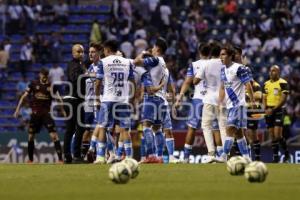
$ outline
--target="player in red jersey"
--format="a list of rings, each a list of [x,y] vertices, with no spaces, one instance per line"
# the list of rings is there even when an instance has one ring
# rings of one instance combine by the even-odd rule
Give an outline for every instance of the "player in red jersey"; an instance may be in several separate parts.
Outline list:
[[[46,127],[50,134],[50,136],[53,142],[58,156],[59,162],[62,162],[62,150],[59,138],[56,131],[54,121],[51,117],[50,113],[51,103],[53,99],[51,92],[51,84],[48,79],[48,74],[49,74],[48,70],[43,68],[39,73],[39,79],[31,82],[28,87],[24,93],[21,97],[17,106],[14,116],[16,118],[18,117],[20,108],[25,98],[29,96],[30,102],[30,106],[32,110],[31,118],[29,123],[28,138],[28,155],[29,159],[28,162],[31,163],[33,162],[34,146],[34,142],[35,134],[38,133],[43,125]],[[65,116],[65,113],[62,108],[63,115]]]

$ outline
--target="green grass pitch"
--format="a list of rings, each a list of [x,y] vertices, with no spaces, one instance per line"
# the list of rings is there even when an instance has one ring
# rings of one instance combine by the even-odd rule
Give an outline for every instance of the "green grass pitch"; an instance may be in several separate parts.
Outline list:
[[[36,200],[61,200],[59,199],[74,200],[82,199],[91,200],[104,200],[109,199],[132,200],[136,199],[143,200],[155,200],[160,199],[169,200],[182,199],[186,200],[193,199],[207,199],[212,200],[217,199],[260,200],[290,200],[299,199],[300,195],[300,165],[286,164],[268,164],[269,175],[264,183],[250,183],[242,176],[231,176],[226,170],[224,164],[198,165],[194,164],[162,165],[141,165],[141,170],[139,176],[122,185],[115,184],[108,179],[108,165],[49,165],[43,164],[29,165],[23,164],[8,165],[0,165],[0,200],[21,200],[25,199]]]

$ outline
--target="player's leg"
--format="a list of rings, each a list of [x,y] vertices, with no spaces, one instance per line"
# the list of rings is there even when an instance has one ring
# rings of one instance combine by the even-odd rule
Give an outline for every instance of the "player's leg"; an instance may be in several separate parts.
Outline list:
[[[186,163],[190,162],[189,161],[189,158],[192,151],[192,147],[194,142],[195,137],[195,133],[196,129],[200,128],[201,124],[202,110],[203,105],[202,100],[198,99],[193,99],[192,102],[192,107],[190,108],[189,115],[189,119],[187,123],[188,129],[187,134],[185,139],[184,152],[184,158],[183,162]]]
[[[112,113],[112,103],[110,102],[102,102],[101,105],[98,116],[97,117],[97,125],[96,127],[97,133],[94,134],[98,136],[97,141],[98,139],[96,147],[97,150],[96,153],[96,160],[94,163],[98,164],[103,164],[107,161],[105,160],[106,148],[106,144],[107,146],[106,139],[106,128],[109,128],[110,124],[113,122]]]
[[[51,114],[46,114],[48,115],[44,116],[43,123],[46,127],[50,135],[51,139],[54,144],[55,149],[59,160],[59,162],[63,162],[62,155],[62,149],[58,135],[55,128],[55,124],[53,120],[50,115]]]
[[[157,110],[157,106],[153,99],[153,97],[148,97],[144,99],[143,106],[142,116],[143,128],[143,136],[145,141],[146,149],[146,157],[153,156],[154,156],[154,138],[152,130],[152,125],[154,122],[154,115],[156,115],[158,108]]]
[[[200,114],[202,115],[202,122],[201,126],[202,128],[205,141],[207,147],[208,155],[211,156],[215,156],[215,149],[214,138],[212,128],[213,121],[216,117],[216,115],[215,106],[208,104],[204,104],[203,107],[203,111],[204,115]]]
[[[279,141],[277,137],[275,136],[274,129],[274,123],[275,119],[274,115],[267,115],[266,114],[265,119],[267,126],[269,135],[272,141],[273,160],[274,163],[278,163],[279,161]]]
[[[253,150],[254,160],[260,160],[260,142],[257,136],[257,126],[255,126],[255,124],[251,122],[251,124],[248,123],[247,128],[248,126],[247,132],[246,130],[247,139],[250,145],[251,145],[251,149]]]
[[[34,159],[33,160],[34,155],[35,145],[34,143],[35,135],[38,131],[39,132],[41,127],[42,121],[40,118],[41,117],[36,116],[36,114],[31,114],[31,117],[29,122],[28,139],[28,148],[27,146],[28,154],[28,163],[33,163]]]
[[[162,159],[164,146],[165,144],[165,140],[162,130],[162,126],[157,124],[155,125],[153,125],[152,129],[154,133],[155,137],[155,143],[156,155],[161,162],[163,162],[163,157]]]
[[[274,134],[277,139],[278,137],[279,144],[284,152],[284,158],[283,162],[289,162],[290,158],[289,153],[286,142],[285,137],[283,135],[283,112],[281,111],[277,111],[275,114],[274,130]]]
[[[130,106],[126,104],[121,104],[117,106],[118,111],[117,109],[116,115],[119,119],[118,118],[120,129],[120,141],[123,141],[123,144],[126,158],[131,158],[133,155],[132,141],[130,133],[131,125],[131,120],[130,118],[132,111]],[[119,146],[120,148],[120,143]]]

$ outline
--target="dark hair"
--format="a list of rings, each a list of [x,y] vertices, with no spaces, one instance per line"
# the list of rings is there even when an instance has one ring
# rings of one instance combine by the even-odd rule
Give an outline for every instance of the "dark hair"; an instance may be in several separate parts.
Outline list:
[[[199,51],[201,55],[206,56],[204,57],[208,57],[210,54],[210,46],[208,44],[204,43],[202,44],[200,44],[198,48]]]
[[[234,48],[230,45],[226,45],[222,47],[221,50],[225,50],[227,54],[227,55],[232,57],[232,60],[234,60],[235,52]]]
[[[103,51],[103,46],[99,43],[92,42],[91,44],[90,42],[90,49],[91,47],[97,49],[95,50],[99,52]]]
[[[159,37],[156,41],[155,45],[158,47],[159,47],[161,54],[164,54],[167,49],[167,43],[165,39],[161,37]]]
[[[218,57],[220,56],[221,46],[220,47],[219,43],[215,42],[211,42],[213,43],[210,43],[210,53],[212,57]]]
[[[104,48],[109,48],[110,50],[110,51],[114,52],[114,53],[118,51],[118,42],[115,40],[108,40],[104,42],[103,45]]]
[[[39,73],[44,74],[42,75],[48,76],[49,74],[49,73],[48,69],[43,67],[43,69],[42,67]]]
[[[242,55],[242,48],[239,46],[234,46],[235,53],[237,53],[241,55]]]

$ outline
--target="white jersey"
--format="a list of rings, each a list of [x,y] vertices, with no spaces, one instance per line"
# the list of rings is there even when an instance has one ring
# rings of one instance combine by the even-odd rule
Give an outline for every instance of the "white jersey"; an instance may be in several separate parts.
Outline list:
[[[129,79],[134,79],[133,69],[133,65],[129,59],[114,55],[109,55],[111,56],[106,57],[99,62],[99,68],[96,74],[96,78],[102,80],[104,85],[103,90],[102,102],[113,102],[128,103],[130,95],[130,88]]]
[[[196,74],[196,77],[201,79],[201,80],[205,81],[206,93],[203,99],[203,103],[214,105],[218,105],[219,91],[219,89],[221,85],[221,75],[220,77],[222,67],[224,67],[220,59],[216,58],[208,60],[207,60],[203,66],[205,67],[201,66],[199,70]]]
[[[194,62],[191,64],[190,65],[187,71],[186,77],[195,77],[196,73],[200,70],[200,68],[204,67],[207,61],[208,60],[199,60],[195,62]],[[205,95],[206,91],[206,85],[205,81],[202,80],[201,82],[194,86],[194,92],[193,99],[203,99]]]
[[[165,75],[163,79],[164,79],[164,85],[162,89],[161,88],[162,92],[160,93],[164,94],[163,99],[164,99],[164,103],[165,105],[169,105],[169,102],[167,100],[168,89],[168,85],[173,83],[173,80],[168,69],[169,68],[165,68],[165,72],[164,73]]]
[[[134,77],[136,85],[139,86],[142,84],[142,79],[143,73],[144,75],[147,71],[142,67],[135,67],[134,70]]]
[[[149,72],[149,78],[151,78],[150,82],[155,86],[155,87],[160,85],[162,79],[164,78],[165,74],[166,65],[164,59],[161,57],[149,57],[144,59],[144,65],[145,69]],[[159,90],[153,95],[163,98],[165,97],[164,91],[163,90]]]
[[[94,107],[95,93],[95,89],[94,85],[95,85],[96,78],[90,77],[86,79],[86,88],[85,99],[84,108],[85,112],[94,112]],[[93,62],[88,69],[88,73],[96,73],[98,70],[98,64],[95,65]],[[100,101],[101,99],[101,94],[100,96]]]
[[[228,109],[233,107],[244,106],[246,105],[245,96],[245,83],[251,81],[251,76],[249,75],[249,71],[244,65],[236,63],[232,63],[232,65],[228,67],[224,66],[221,70],[221,81],[223,82],[225,90],[226,106]]]

